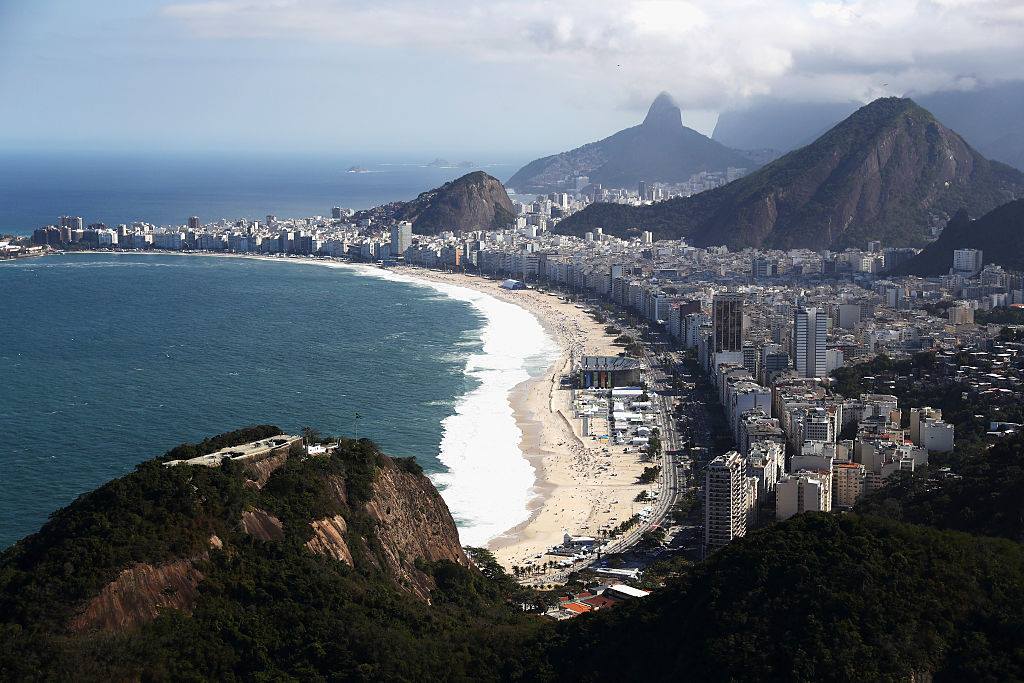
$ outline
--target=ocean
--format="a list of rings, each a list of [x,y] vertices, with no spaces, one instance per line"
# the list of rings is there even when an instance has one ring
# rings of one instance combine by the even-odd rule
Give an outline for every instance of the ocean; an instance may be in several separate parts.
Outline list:
[[[60,215],[82,216],[86,225],[101,222],[111,226],[140,220],[157,225],[184,225],[193,214],[205,222],[244,218],[263,220],[267,214],[288,218],[330,214],[333,206],[360,209],[398,200],[407,200],[473,170],[483,170],[505,181],[525,160],[496,158],[477,158],[472,168],[439,168],[430,165],[430,159],[370,159],[327,155],[213,154],[107,154],[71,152],[67,153],[0,153],[0,234],[24,235],[41,226],[55,223]],[[347,173],[352,165],[366,169],[365,173]]]
[[[428,284],[369,266],[323,267],[297,259],[277,260],[150,254],[72,254],[0,263],[0,414],[5,432],[0,447],[0,549],[41,527],[50,513],[85,492],[178,444],[255,423],[273,423],[292,433],[308,424],[326,434],[371,437],[390,455],[415,457],[443,492],[466,544],[480,544],[526,518],[534,472],[518,449],[519,432],[508,404],[508,391],[520,381],[541,373],[555,358],[556,348],[535,318],[521,308],[465,288]]]

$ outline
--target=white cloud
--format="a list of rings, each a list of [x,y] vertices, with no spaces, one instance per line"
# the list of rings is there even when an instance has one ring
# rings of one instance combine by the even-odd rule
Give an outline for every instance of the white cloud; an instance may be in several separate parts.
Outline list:
[[[371,3],[342,0],[214,0],[171,4],[162,13],[182,23],[197,36],[212,38],[250,38],[324,41],[370,47],[406,47],[445,54],[493,66],[510,63],[536,77],[556,78],[565,83],[568,97],[591,97],[599,90],[602,97],[628,102],[667,89],[687,108],[719,109],[736,105],[749,98],[769,94],[793,98],[867,100],[878,95],[928,91],[1024,76],[1024,4],[1018,0],[776,0],[769,2],[750,0],[650,0],[541,2],[536,0],[484,2],[449,0],[443,3],[383,0]]]

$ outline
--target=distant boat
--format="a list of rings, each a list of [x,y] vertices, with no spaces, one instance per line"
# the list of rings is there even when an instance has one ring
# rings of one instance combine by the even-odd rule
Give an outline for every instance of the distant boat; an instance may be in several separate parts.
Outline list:
[[[347,173],[369,173],[370,171],[364,167],[358,166],[352,166],[347,169]]]

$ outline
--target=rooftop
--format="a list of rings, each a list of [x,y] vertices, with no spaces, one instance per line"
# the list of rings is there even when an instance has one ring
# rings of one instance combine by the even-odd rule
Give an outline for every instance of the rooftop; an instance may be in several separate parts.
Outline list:
[[[631,358],[616,356],[583,356],[581,363],[581,368],[585,371],[616,371],[639,370],[641,366],[638,360]]]
[[[294,443],[301,443],[302,436],[280,435],[261,440],[224,448],[209,454],[185,460],[174,460],[164,463],[165,466],[174,466],[183,464],[192,465],[200,465],[210,467],[219,467],[225,457],[240,462],[250,462],[262,459],[277,450],[290,448]]]

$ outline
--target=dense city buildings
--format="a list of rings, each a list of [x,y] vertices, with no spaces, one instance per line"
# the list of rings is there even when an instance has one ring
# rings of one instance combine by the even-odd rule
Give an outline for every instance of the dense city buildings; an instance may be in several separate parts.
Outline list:
[[[505,228],[416,234],[412,223],[378,219],[376,214],[333,207],[329,217],[225,221],[202,225],[192,216],[184,226],[159,227],[143,223],[111,227],[65,216],[33,233],[38,248],[152,249],[255,253],[282,257],[339,258],[388,266],[395,263],[482,275],[511,282],[510,288],[537,287],[557,290],[592,308],[612,307],[665,333],[667,348],[692,357],[713,386],[725,416],[728,441],[736,451],[708,453],[704,482],[704,547],[711,552],[766,519],[809,511],[848,510],[866,493],[884,486],[894,474],[918,471],[935,454],[949,453],[956,442],[954,425],[928,405],[902,405],[885,384],[850,396],[836,393],[831,376],[836,370],[880,356],[903,360],[926,352],[935,358],[933,374],[969,387],[964,396],[987,405],[1005,405],[1024,396],[1024,355],[1018,346],[997,339],[1005,324],[987,321],[1009,319],[1024,305],[1024,277],[987,263],[981,250],[957,250],[947,274],[934,278],[897,277],[890,271],[915,251],[874,242],[842,251],[782,250],[729,251],[726,247],[692,247],[683,240],[659,241],[644,231],[624,240],[597,228],[580,238],[555,233],[559,220],[609,193],[578,179],[584,190],[571,188],[513,203],[515,217]],[[615,391],[638,383],[639,364],[624,356],[577,358],[576,378],[586,390]],[[658,201],[658,184],[636,186],[637,194]]]

